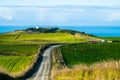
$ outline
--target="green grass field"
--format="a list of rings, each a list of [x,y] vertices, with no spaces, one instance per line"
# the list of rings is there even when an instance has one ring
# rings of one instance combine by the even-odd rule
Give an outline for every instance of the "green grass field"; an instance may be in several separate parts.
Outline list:
[[[87,41],[86,37],[81,36],[83,37],[75,37],[75,36],[68,33],[47,33],[33,34],[24,33],[26,34],[22,33],[23,34],[15,34],[9,33],[11,34],[8,33],[6,34],[1,34],[0,37],[0,45],[11,45],[26,44],[46,44],[51,43],[49,44],[54,43],[76,43],[83,42]]]
[[[0,41],[12,41],[16,39],[17,35],[10,35],[0,34]]]
[[[22,56],[31,56],[37,53],[39,51],[37,50],[39,46],[35,45],[3,45],[1,46],[0,47],[0,55],[3,55],[1,54],[6,55],[15,56],[13,55]]]
[[[38,51],[40,47],[40,45],[3,45],[1,46],[0,47],[0,67],[4,68],[6,71],[12,75],[14,74],[14,75],[16,74],[25,72],[33,63],[36,58],[35,56],[38,54]]]
[[[17,40],[24,41],[39,41],[50,42],[55,43],[53,42],[60,43],[67,43],[72,42],[70,43],[74,42],[72,43],[77,42],[85,41],[85,39],[83,38],[78,37],[80,38],[76,37],[74,37],[74,36],[68,33],[48,33],[44,34],[46,33],[42,33],[40,34],[24,34],[20,36]]]
[[[120,43],[95,43],[93,44],[75,44],[71,45],[61,46],[61,50],[63,55],[64,60],[66,63],[68,67],[69,68],[67,68],[60,70],[59,69],[57,70],[54,69],[52,75],[52,80],[120,80]]]
[[[26,33],[23,31],[19,31],[15,32],[11,32],[3,34],[0,34],[0,67],[4,68],[5,70],[9,72],[9,74],[15,74],[20,73],[24,71],[25,71],[25,69],[30,67],[30,65],[34,62],[35,58],[35,55],[37,55],[39,47],[41,47],[37,45],[47,44],[60,43],[75,43],[82,42],[86,41],[86,38],[80,37],[75,37],[75,36],[68,33],[46,33],[34,34],[30,34]]]
[[[5,69],[11,74],[12,72],[12,74],[15,73],[13,74],[25,71],[32,63],[32,62],[34,58],[31,56],[0,56],[0,67],[1,67]]]
[[[63,55],[65,61],[68,66],[70,66],[82,63],[83,64],[88,64],[88,65],[99,62],[103,61],[116,60],[120,60],[120,43],[98,43],[94,44],[77,44],[66,46],[62,46],[61,48]]]
[[[33,63],[36,59],[35,55],[36,56],[37,55],[39,47],[41,46],[39,45],[46,44],[63,43],[75,43],[86,42],[87,40],[86,36],[84,35],[80,35],[76,37],[76,36],[69,33],[47,33],[33,34],[29,34],[23,31],[19,31],[15,32],[11,32],[3,34],[0,34],[0,67],[4,68],[9,74],[13,76],[17,75],[21,73],[23,74]]]

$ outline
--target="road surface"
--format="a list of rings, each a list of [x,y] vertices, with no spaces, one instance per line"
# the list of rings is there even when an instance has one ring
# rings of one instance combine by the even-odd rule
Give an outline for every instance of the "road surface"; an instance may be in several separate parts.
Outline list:
[[[43,54],[43,59],[39,68],[37,72],[33,75],[31,79],[26,79],[29,80],[50,80],[50,76],[51,66],[51,51],[55,48],[61,46],[59,45],[56,45],[52,46],[45,50]]]

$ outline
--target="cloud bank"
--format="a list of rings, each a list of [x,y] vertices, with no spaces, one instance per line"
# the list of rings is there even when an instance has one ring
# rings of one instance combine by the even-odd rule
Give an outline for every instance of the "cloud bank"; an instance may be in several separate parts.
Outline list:
[[[97,6],[75,6],[67,5],[65,6],[52,6],[48,7],[50,6],[39,7],[41,6],[36,7],[32,6],[33,7],[28,6],[30,7],[0,7],[0,24],[3,25],[37,25],[35,24],[44,25],[57,25],[61,26],[68,25],[87,26],[114,26],[112,25],[119,26],[120,24],[120,7],[115,7]]]

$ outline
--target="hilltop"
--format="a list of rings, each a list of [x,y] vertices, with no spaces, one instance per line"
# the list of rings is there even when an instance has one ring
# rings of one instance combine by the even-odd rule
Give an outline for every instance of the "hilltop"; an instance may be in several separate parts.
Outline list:
[[[1,34],[0,37],[1,39],[0,40],[1,44],[8,43],[10,42],[11,44],[15,43],[14,44],[36,44],[51,43],[78,43],[90,41],[99,41],[99,39],[97,38],[95,38],[95,36],[88,34],[84,33],[86,32],[81,32],[73,30],[65,29],[60,29],[56,27],[52,28],[53,27],[45,28],[40,27],[38,28],[29,28],[22,30],[16,30],[12,32],[9,32]]]
[[[93,36],[95,35],[87,34],[84,32],[77,31],[73,30],[66,29],[62,29],[55,27],[49,27],[45,28],[41,27],[37,27],[33,28],[35,27],[29,27],[31,28],[27,28],[23,30],[16,30],[12,32],[7,32],[2,34],[23,34],[27,33],[31,34],[38,33],[69,33],[74,35],[76,33],[84,34],[92,36]]]

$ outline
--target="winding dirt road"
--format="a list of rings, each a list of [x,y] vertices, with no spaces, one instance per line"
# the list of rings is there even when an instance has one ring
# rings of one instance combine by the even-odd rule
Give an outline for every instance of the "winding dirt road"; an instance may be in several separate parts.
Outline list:
[[[50,80],[50,77],[51,65],[52,67],[51,62],[51,51],[55,48],[61,46],[59,45],[55,45],[53,46],[52,46],[45,50],[43,54],[43,59],[39,68],[38,66],[39,69],[38,70],[34,75],[34,76],[31,77],[33,78],[27,80]]]

